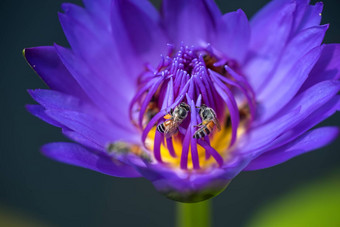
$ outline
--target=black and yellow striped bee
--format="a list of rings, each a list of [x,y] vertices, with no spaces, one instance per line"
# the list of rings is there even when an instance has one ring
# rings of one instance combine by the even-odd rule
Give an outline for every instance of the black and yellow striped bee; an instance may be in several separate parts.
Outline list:
[[[198,108],[200,108],[199,112],[200,118],[201,116],[202,122],[196,127],[201,127],[194,133],[193,138],[198,139],[206,136],[210,134],[216,125],[219,131],[221,129],[220,124],[216,116],[216,114],[214,110],[212,108],[208,107],[204,104],[203,104]]]
[[[168,120],[158,125],[157,128],[158,131],[165,134],[165,137],[168,138],[174,135],[178,132],[178,127],[183,121],[187,116],[190,110],[190,106],[183,102],[181,103],[175,107],[175,109],[170,111],[170,113],[163,117]]]

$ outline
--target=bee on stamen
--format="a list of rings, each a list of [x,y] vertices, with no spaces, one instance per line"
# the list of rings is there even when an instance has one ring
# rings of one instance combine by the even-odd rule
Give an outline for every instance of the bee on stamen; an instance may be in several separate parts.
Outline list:
[[[178,132],[178,128],[179,126],[187,116],[189,111],[190,111],[190,106],[183,102],[176,106],[174,110],[170,109],[170,113],[163,117],[168,120],[162,123],[157,126],[157,131],[164,133],[166,138],[169,138],[174,135]]]
[[[200,118],[201,116],[202,122],[198,125],[195,126],[197,127],[201,127],[194,133],[193,138],[198,139],[206,136],[210,134],[213,130],[215,126],[220,130],[221,129],[220,124],[216,116],[216,114],[214,110],[212,108],[208,107],[204,104],[203,104],[198,108],[200,108],[199,112]]]

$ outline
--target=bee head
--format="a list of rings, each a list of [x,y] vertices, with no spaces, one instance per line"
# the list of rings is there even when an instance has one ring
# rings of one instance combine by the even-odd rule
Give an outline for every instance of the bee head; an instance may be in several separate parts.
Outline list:
[[[199,114],[202,118],[202,115],[203,111],[208,107],[204,104],[200,104],[202,105],[200,107],[196,107],[200,109],[199,112]]]
[[[185,109],[187,111],[191,111],[191,109],[189,105],[183,102],[181,104],[180,102],[180,107]]]

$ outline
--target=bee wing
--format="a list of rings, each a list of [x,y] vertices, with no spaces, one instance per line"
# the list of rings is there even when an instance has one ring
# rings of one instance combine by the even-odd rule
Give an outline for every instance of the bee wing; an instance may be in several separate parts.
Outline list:
[[[221,130],[221,126],[218,120],[218,119],[215,118],[214,121],[215,125],[216,125],[218,130],[220,131]]]
[[[174,121],[171,121],[168,126],[165,130],[164,133],[166,137],[167,138],[171,137],[173,135],[177,132],[178,128],[178,124]]]

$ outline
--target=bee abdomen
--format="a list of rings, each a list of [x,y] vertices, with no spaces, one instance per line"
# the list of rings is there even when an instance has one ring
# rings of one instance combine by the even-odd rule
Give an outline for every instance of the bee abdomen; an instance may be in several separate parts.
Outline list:
[[[160,124],[157,126],[157,131],[162,132],[160,133],[164,133],[165,129],[164,123]]]
[[[210,134],[211,131],[206,127],[208,126],[205,126],[199,129],[194,133],[193,138],[198,139],[206,136]]]

